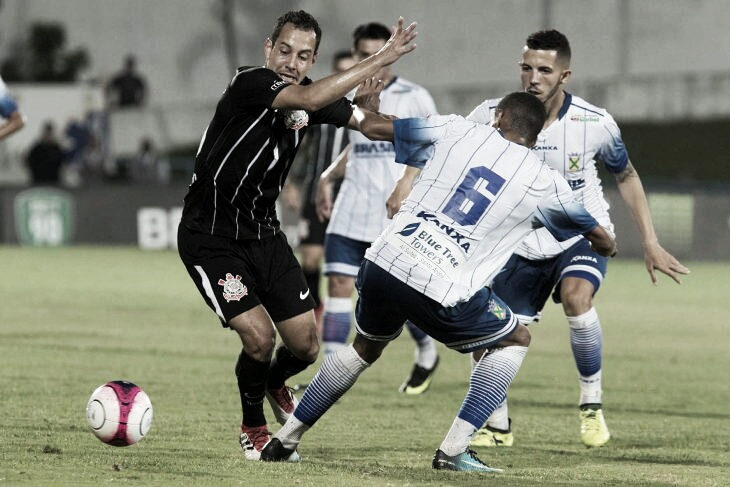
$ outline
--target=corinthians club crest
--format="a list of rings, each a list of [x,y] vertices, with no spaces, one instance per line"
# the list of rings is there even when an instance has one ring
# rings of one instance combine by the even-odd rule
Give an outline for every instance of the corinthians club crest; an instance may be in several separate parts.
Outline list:
[[[223,286],[223,296],[227,302],[234,301],[232,300],[238,301],[243,297],[247,295],[248,293],[246,286],[241,283],[242,276],[238,275],[234,276],[230,273],[226,273],[226,280],[219,279],[218,284]]]

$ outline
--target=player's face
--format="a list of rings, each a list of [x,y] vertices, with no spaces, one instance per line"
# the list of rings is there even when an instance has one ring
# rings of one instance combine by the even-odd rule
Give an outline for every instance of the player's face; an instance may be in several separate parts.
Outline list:
[[[361,39],[358,43],[356,48],[353,51],[353,57],[357,63],[376,53],[385,45],[386,41],[382,39]],[[389,80],[391,76],[390,67],[382,67],[374,76],[378,79],[385,80]]]
[[[342,72],[354,66],[358,62],[352,57],[348,57],[339,59],[334,67],[333,72],[338,73]]]
[[[562,90],[562,85],[568,81],[571,72],[568,66],[557,58],[557,51],[534,50],[524,47],[520,64],[522,90],[537,96],[547,107]]]
[[[287,22],[284,26],[275,42],[267,39],[265,45],[265,67],[277,73],[283,80],[293,84],[299,84],[309,72],[316,61],[317,55],[315,51],[316,43],[316,35],[314,31],[306,31],[295,28],[293,24]]]

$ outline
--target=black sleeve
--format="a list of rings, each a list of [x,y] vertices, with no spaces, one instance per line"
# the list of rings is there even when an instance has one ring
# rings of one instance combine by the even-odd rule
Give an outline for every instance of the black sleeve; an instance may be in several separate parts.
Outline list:
[[[351,103],[348,99],[344,97],[310,114],[310,118],[309,121],[310,125],[321,124],[331,124],[340,127],[347,125],[352,115],[353,111]]]
[[[270,109],[274,100],[280,91],[290,84],[282,80],[277,74],[270,70],[262,67],[243,67],[239,69],[231,82],[229,87],[232,103],[235,109],[244,109],[254,106],[264,106]]]

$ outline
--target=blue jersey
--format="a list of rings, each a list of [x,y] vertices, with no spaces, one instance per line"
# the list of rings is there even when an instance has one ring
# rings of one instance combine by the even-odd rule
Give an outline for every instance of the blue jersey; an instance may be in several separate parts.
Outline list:
[[[569,184],[559,173],[543,163],[526,147],[507,141],[492,127],[453,115],[414,119],[402,119],[394,122],[396,161],[423,169],[412,190],[391,223],[366,252],[366,258],[407,284],[445,306],[451,306],[467,300],[492,280],[518,245],[535,226],[543,226],[559,241],[592,230],[598,223],[574,198]]]
[[[557,119],[541,131],[533,151],[541,160],[563,175],[573,189],[575,196],[596,219],[602,225],[613,233],[613,228],[609,213],[609,205],[603,194],[602,184],[597,171],[597,163],[602,163],[607,171],[614,174],[622,172],[628,166],[629,158],[618,127],[613,117],[604,109],[599,108],[576,96],[567,93]],[[538,260],[553,257],[573,245],[578,238],[563,242],[557,242],[545,229],[539,229],[527,237],[516,253],[530,259]],[[499,99],[491,99],[479,104],[467,118],[482,123],[490,123]]]
[[[16,102],[12,96],[11,96],[7,87],[3,80],[0,77],[0,114],[3,118],[7,118],[11,115],[18,110],[18,106]]]

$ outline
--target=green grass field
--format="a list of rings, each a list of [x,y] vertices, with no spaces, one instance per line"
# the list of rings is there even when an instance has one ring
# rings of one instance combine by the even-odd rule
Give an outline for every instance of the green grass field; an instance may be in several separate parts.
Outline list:
[[[145,252],[130,248],[98,248],[32,249],[0,247],[0,475],[0,485],[66,485],[339,486],[608,486],[730,486],[730,352],[730,279],[729,263],[689,263],[693,273],[679,287],[662,275],[658,288],[652,286],[641,262],[615,259],[596,302],[604,325],[604,409],[613,437],[607,446],[593,451],[583,447],[578,436],[577,383],[565,321],[557,305],[549,304],[542,322],[533,327],[532,348],[509,394],[516,446],[497,450],[480,449],[482,459],[507,472],[495,475],[435,471],[430,468],[431,457],[449,427],[465,393],[469,367],[469,358],[441,347],[442,361],[429,392],[420,397],[405,397],[396,391],[412,364],[412,344],[406,335],[396,340],[350,392],[306,435],[300,449],[304,461],[299,464],[271,464],[245,461],[236,440],[240,413],[233,369],[239,348],[238,337],[222,328],[197,293],[174,252]],[[89,395],[96,386],[113,379],[128,379],[144,388],[154,404],[154,420],[149,436],[133,447],[117,448],[101,444],[86,427],[84,409]],[[316,371],[315,365],[294,379],[307,383]]]

